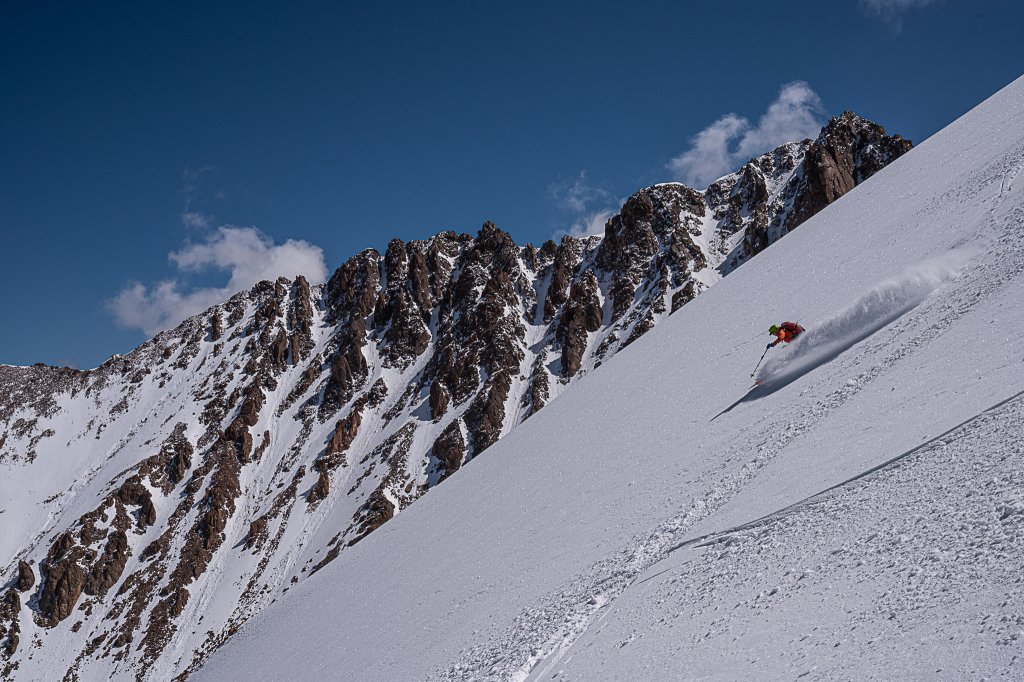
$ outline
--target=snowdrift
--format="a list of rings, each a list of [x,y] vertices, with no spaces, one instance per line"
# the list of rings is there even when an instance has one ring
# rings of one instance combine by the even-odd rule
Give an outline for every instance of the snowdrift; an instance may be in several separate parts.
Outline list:
[[[806,331],[790,344],[772,352],[757,372],[755,377],[760,387],[756,392],[760,397],[778,389],[817,367],[828,362],[916,307],[937,288],[957,275],[961,269],[978,250],[964,248],[911,267],[906,272],[881,282],[836,314],[820,321],[804,324]]]

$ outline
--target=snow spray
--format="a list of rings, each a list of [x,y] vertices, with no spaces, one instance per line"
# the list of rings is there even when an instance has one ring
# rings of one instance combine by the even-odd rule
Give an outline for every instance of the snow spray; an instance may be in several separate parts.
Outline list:
[[[933,259],[916,264],[900,274],[880,282],[838,313],[825,319],[806,325],[806,330],[785,351],[769,358],[756,374],[759,383],[787,382],[833,359],[843,352],[913,309],[944,283],[956,277],[967,261],[977,253],[978,248],[960,248]]]

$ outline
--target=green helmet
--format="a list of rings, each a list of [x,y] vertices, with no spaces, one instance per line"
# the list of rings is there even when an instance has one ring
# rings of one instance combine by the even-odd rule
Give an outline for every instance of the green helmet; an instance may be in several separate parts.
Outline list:
[[[777,325],[773,324],[774,325],[771,325],[769,329],[769,333],[773,335],[777,333],[779,329]]]

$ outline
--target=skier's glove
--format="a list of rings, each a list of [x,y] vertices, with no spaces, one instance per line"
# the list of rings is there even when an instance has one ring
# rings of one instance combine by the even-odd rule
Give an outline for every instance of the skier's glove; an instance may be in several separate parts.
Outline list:
[[[772,343],[768,343],[770,344],[767,344],[766,349],[770,349],[773,348],[773,344]]]

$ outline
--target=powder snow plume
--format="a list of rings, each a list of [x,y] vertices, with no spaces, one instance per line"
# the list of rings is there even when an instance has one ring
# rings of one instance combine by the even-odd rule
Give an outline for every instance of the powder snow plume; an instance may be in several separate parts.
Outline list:
[[[802,323],[806,330],[795,342],[770,355],[757,373],[756,378],[759,384],[784,384],[829,361],[919,305],[927,296],[944,283],[956,277],[969,259],[977,252],[973,249],[962,248],[913,266],[900,275],[885,280],[864,294],[853,303],[829,318],[810,324]]]

